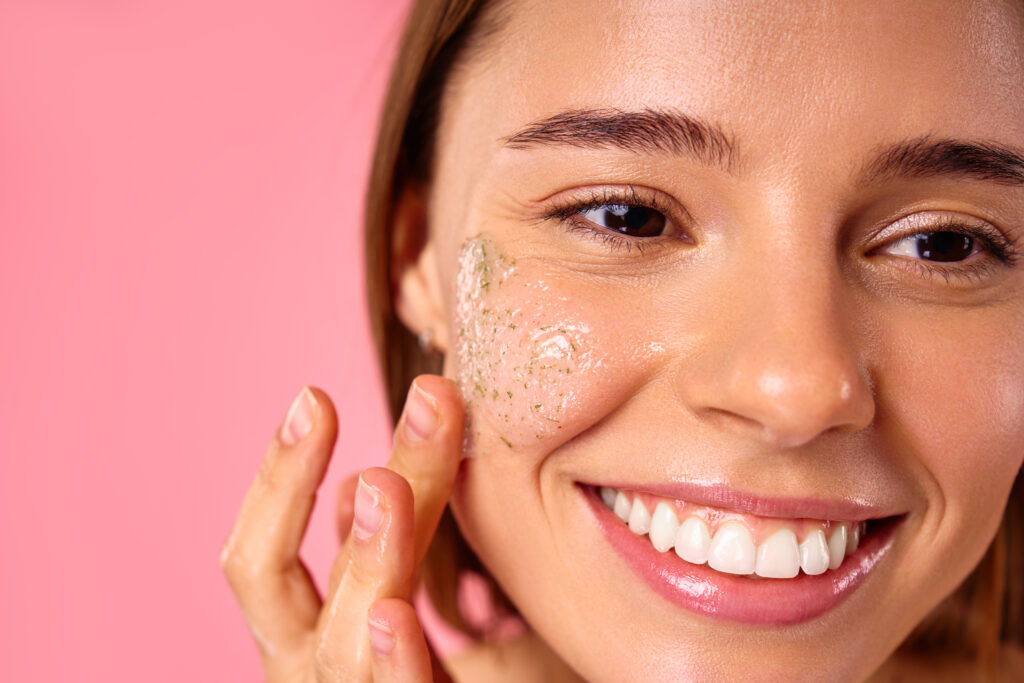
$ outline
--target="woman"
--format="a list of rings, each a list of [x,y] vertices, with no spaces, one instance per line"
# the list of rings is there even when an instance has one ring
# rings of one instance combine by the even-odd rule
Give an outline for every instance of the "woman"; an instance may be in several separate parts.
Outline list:
[[[333,409],[323,392],[304,390],[287,414],[225,546],[222,562],[263,655],[269,680],[422,680],[431,677],[431,658],[409,601],[420,570],[443,614],[451,616],[452,583],[475,559],[530,627],[511,643],[482,642],[476,656],[444,662],[456,679],[763,680],[963,679],[1020,676],[1021,491],[1011,493],[1024,456],[1024,11],[1016,2],[826,3],[654,2],[421,2],[413,9],[386,102],[369,197],[367,235],[372,314],[395,415],[408,391],[388,467],[364,471],[341,516],[354,519],[322,603],[296,553],[335,435]]]

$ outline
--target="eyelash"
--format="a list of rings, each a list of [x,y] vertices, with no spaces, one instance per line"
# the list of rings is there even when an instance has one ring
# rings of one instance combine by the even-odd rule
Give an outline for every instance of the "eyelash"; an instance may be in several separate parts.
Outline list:
[[[635,250],[642,255],[646,248],[663,241],[656,238],[637,238],[618,234],[590,223],[580,216],[584,212],[609,205],[622,205],[635,206],[653,210],[663,214],[669,222],[675,223],[671,217],[672,211],[654,193],[642,192],[633,186],[620,189],[607,188],[591,191],[588,195],[567,200],[557,204],[544,216],[543,220],[555,220],[568,231],[600,242],[614,250]],[[923,230],[902,235],[891,240],[885,244],[890,245],[912,236],[932,232],[950,232],[967,236],[978,241],[984,250],[1004,265],[1012,267],[1018,263],[1020,255],[1017,241],[994,228],[967,225],[950,217]],[[948,283],[953,278],[969,280],[973,278],[980,279],[987,274],[991,264],[969,264],[965,266],[947,267],[921,259],[911,259],[910,264],[926,277],[941,277]]]
[[[583,212],[609,205],[624,205],[640,207],[656,211],[664,215],[669,222],[676,223],[671,217],[672,210],[652,192],[643,192],[638,188],[630,186],[625,188],[593,190],[589,194],[558,203],[544,216],[542,220],[555,220],[568,231],[601,242],[612,250],[636,251],[642,255],[647,248],[662,240],[649,238],[635,238],[618,234],[594,225],[579,216]]]
[[[977,241],[985,252],[1005,266],[1012,267],[1018,263],[1020,256],[1017,240],[989,226],[970,226],[950,216],[929,226],[927,230],[921,230],[906,233],[887,242],[884,246],[892,245],[903,239],[917,235],[938,232],[947,232],[967,236]],[[971,263],[964,265],[948,267],[922,259],[913,259],[908,261],[908,266],[913,268],[926,277],[941,277],[947,284],[953,279],[967,280],[976,279],[980,280],[989,273],[993,264],[989,261],[984,263]]]

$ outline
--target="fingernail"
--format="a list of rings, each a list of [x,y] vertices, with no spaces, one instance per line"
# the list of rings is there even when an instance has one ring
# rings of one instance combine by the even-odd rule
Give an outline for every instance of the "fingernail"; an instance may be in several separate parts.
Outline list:
[[[364,540],[373,536],[379,529],[383,516],[383,511],[380,503],[381,491],[367,484],[360,475],[359,481],[355,497],[354,510],[354,533],[358,539]]]
[[[393,632],[387,624],[370,619],[368,619],[370,643],[373,650],[377,655],[384,656],[389,655],[392,651],[394,647],[395,641]]]
[[[306,436],[311,430],[313,422],[312,416],[316,401],[312,393],[307,387],[303,387],[292,403],[286,415],[281,431],[280,440],[286,445],[293,445]]]
[[[403,418],[403,427],[406,440],[412,443],[420,442],[429,438],[438,427],[438,416],[436,406],[436,400],[425,392],[414,382],[408,395]]]

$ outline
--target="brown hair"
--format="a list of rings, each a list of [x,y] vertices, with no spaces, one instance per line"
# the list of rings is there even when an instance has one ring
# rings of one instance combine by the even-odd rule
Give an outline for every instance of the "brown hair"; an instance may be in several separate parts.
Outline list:
[[[398,321],[393,308],[396,279],[392,268],[393,254],[404,245],[394,245],[391,229],[395,205],[404,188],[428,185],[441,98],[452,71],[497,30],[500,18],[497,3],[480,0],[422,0],[415,3],[408,18],[385,99],[373,162],[365,209],[365,249],[370,319],[393,422],[397,420],[413,377],[423,373],[441,374],[441,358],[424,352],[413,335]],[[999,531],[982,561],[960,587],[940,604],[903,644],[903,650],[923,654],[937,653],[964,656],[977,662],[984,677],[994,677],[1002,643],[1024,644],[1024,480],[1018,475]],[[456,607],[455,588],[458,575],[468,568],[489,577],[463,540],[449,512],[445,514],[420,574],[442,617],[466,629]]]
[[[365,255],[370,321],[393,423],[398,421],[406,394],[414,378],[422,373],[442,374],[442,357],[424,352],[415,336],[397,319],[393,306],[397,279],[392,265],[394,256],[410,246],[395,244],[392,229],[395,205],[405,188],[428,185],[442,95],[458,59],[465,60],[498,24],[497,3],[480,0],[428,0],[414,2],[405,26],[383,106],[366,199],[365,216]],[[471,627],[463,620],[457,606],[457,579],[465,569],[476,571],[487,580],[500,606],[508,611],[512,607],[461,537],[450,511],[445,511],[419,574],[439,613],[449,622],[482,638],[489,634]],[[489,16],[483,16],[486,3]]]

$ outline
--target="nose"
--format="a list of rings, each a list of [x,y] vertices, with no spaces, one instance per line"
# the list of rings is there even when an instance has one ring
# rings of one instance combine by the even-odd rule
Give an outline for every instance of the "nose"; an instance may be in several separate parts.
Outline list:
[[[753,277],[738,278],[726,300],[735,303],[731,314],[717,315],[697,362],[692,364],[682,385],[685,400],[696,413],[713,416],[733,429],[746,430],[767,443],[784,448],[797,448],[828,432],[849,432],[863,429],[874,420],[875,404],[868,370],[860,360],[855,306],[841,300],[842,286],[837,277],[825,272],[801,271],[781,274],[765,269]]]

